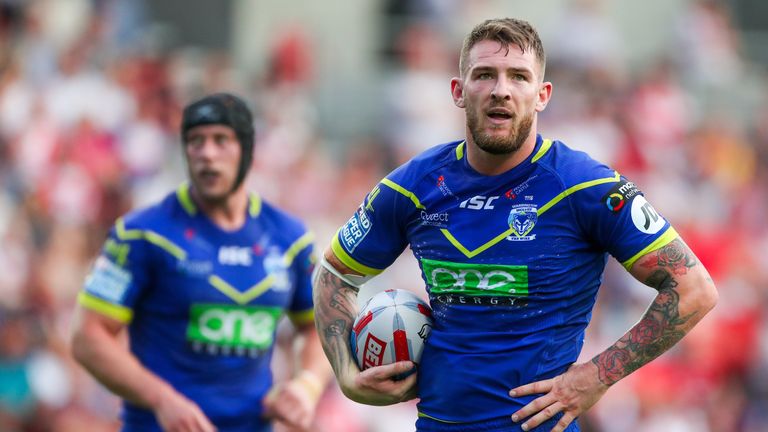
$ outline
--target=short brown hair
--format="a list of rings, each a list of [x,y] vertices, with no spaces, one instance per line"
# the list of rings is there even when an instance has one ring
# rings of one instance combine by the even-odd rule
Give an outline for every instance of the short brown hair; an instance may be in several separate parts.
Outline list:
[[[545,69],[546,59],[542,43],[537,32],[529,22],[512,18],[500,18],[498,19],[489,19],[474,27],[464,40],[461,51],[459,65],[461,77],[467,72],[469,51],[479,42],[485,40],[498,41],[504,49],[509,50],[510,45],[517,45],[524,52],[529,50],[534,53],[541,67],[542,77]]]

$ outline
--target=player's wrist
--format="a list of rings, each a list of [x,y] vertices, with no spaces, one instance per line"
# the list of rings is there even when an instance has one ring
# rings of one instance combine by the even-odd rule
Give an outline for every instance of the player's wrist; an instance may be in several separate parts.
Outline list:
[[[307,394],[311,396],[313,400],[318,400],[322,394],[325,388],[323,381],[316,373],[310,370],[304,369],[297,374],[293,379],[297,383],[301,385],[305,390]]]

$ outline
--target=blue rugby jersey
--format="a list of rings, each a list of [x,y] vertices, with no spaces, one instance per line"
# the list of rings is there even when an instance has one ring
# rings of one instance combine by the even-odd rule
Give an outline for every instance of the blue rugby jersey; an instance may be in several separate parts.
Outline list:
[[[419,422],[482,422],[510,415],[534,398],[509,398],[508,391],[513,387],[562,374],[578,357],[609,253],[629,269],[640,256],[666,245],[678,236],[673,227],[653,209],[636,186],[613,170],[557,141],[544,140],[538,135],[534,151],[523,163],[500,175],[488,176],[477,173],[467,162],[464,141],[433,147],[395,170],[374,187],[348,222],[341,227],[332,241],[333,252],[345,265],[366,275],[380,274],[409,245],[419,264],[434,313],[434,326],[427,340],[419,371]]]
[[[212,422],[222,431],[245,431],[268,430],[268,423],[261,419],[262,400],[272,383],[270,363],[278,320],[286,312],[296,324],[310,324],[314,319],[311,292],[311,273],[313,265],[313,239],[302,223],[261,200],[257,195],[251,195],[246,223],[240,229],[230,232],[222,230],[196,208],[189,195],[188,185],[184,184],[158,204],[118,219],[88,277],[78,299],[81,305],[128,324],[131,350],[144,365],[199,405]],[[160,430],[152,412],[126,403],[123,415],[126,431]]]

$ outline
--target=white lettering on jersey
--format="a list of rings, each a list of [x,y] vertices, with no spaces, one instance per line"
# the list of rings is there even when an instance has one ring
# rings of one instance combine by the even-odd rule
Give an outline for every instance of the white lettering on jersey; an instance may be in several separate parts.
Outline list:
[[[485,210],[494,209],[493,201],[497,200],[500,196],[492,196],[488,197],[479,195],[463,201],[460,204],[460,208],[465,208],[473,210],[479,210],[483,209]]]
[[[222,265],[235,265],[250,266],[252,263],[251,249],[249,247],[227,246],[223,246],[219,249],[218,260]]]

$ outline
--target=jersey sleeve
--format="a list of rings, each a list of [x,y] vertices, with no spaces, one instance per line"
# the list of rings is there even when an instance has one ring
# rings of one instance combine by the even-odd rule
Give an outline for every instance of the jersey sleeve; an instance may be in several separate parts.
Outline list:
[[[312,234],[308,232],[301,237],[292,245],[287,254],[287,258],[291,256],[291,249],[295,250],[295,256],[291,264],[291,270],[294,274],[295,286],[293,298],[289,307],[287,313],[294,325],[299,326],[314,323],[314,312],[312,296],[312,275],[316,260],[315,251]]]
[[[368,193],[356,211],[340,229],[332,240],[331,247],[336,257],[348,267],[367,276],[377,275],[394,262],[407,246],[406,229],[409,205],[413,207],[411,200],[417,200],[414,195],[389,178],[385,178]]]
[[[603,166],[597,170],[599,179],[607,180],[612,176],[616,181],[592,180],[597,184],[584,189],[584,193],[572,195],[572,201],[575,206],[580,222],[591,242],[614,257],[628,270],[641,257],[666,245],[679,236],[667,220],[653,207],[634,182]]]
[[[146,288],[149,277],[149,248],[141,235],[134,235],[142,231],[126,229],[121,217],[110,231],[108,237],[85,280],[83,287],[78,296],[78,303],[85,308],[95,311],[127,324],[131,322],[133,315],[133,309],[142,291]]]

